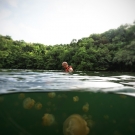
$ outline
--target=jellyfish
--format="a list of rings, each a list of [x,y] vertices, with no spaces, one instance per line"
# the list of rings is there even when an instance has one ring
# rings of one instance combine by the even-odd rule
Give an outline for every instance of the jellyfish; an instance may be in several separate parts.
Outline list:
[[[66,94],[60,94],[57,96],[58,99],[65,98],[66,100],[67,96]]]
[[[121,132],[120,132],[116,130],[115,130],[113,134],[114,135],[122,135]]]
[[[48,93],[48,95],[49,98],[53,98],[57,95],[56,94],[55,92],[52,92]]]
[[[51,102],[47,102],[47,105],[50,106],[53,104]]]
[[[4,101],[4,97],[0,96],[0,102],[3,102]]]
[[[122,95],[121,93],[120,98],[126,99],[124,98],[128,98],[127,97],[126,95]]]
[[[20,99],[21,99],[25,98],[25,94],[24,93],[20,93],[18,97]]]
[[[63,97],[61,98],[67,98],[67,95],[65,94],[60,95]]]
[[[51,108],[46,108],[45,111],[49,113],[50,111],[51,113]]]
[[[63,98],[62,97],[60,94],[56,97],[59,99]]]
[[[109,116],[108,115],[104,115],[104,119],[108,120],[109,118]]]
[[[88,127],[92,128],[95,124],[95,123],[92,119],[88,119],[87,122]]]
[[[63,131],[64,135],[87,135],[89,133],[89,129],[87,125],[87,123],[80,115],[76,114],[69,116],[65,121],[63,127]]]
[[[42,108],[42,104],[38,102],[35,104],[35,109],[40,110]]]
[[[88,112],[89,110],[89,104],[87,102],[82,108],[82,109],[84,112]]]
[[[130,118],[129,120],[130,124],[135,124],[135,118]]]
[[[25,98],[23,102],[23,107],[26,109],[30,109],[34,106],[35,102],[34,100],[29,97],[27,98]]]
[[[73,99],[74,102],[78,102],[79,101],[79,97],[78,96],[74,96]]]
[[[19,104],[19,102],[15,102],[14,105],[14,106],[18,106]]]
[[[55,120],[55,119],[54,115],[48,113],[44,114],[44,116],[42,117],[43,121],[43,125],[45,126],[49,126],[53,124],[54,124]]]
[[[90,115],[86,115],[86,114],[82,116],[87,123],[87,126],[90,128],[92,128],[95,124],[96,123],[92,120],[92,116]]]
[[[115,118],[114,120],[111,121],[115,124],[116,122]]]

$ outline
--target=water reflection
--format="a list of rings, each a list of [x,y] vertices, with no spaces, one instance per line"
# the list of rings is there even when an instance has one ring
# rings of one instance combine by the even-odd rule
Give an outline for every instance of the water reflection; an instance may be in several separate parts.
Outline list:
[[[127,93],[132,90],[133,90],[135,91],[135,76],[134,74],[126,73],[124,73],[128,75],[123,75],[123,73],[119,73],[99,72],[85,72],[87,73],[81,72],[74,72],[74,74],[70,75],[70,74],[57,71],[47,71],[41,70],[43,71],[21,70],[9,70],[11,71],[5,70],[1,70],[0,73],[0,93],[9,93],[21,91],[21,92],[44,91],[71,91],[69,90],[85,91],[83,90],[98,92],[98,91],[109,92],[123,92]],[[133,95],[134,97],[134,95],[133,91],[132,91]],[[131,91],[130,94],[131,96]]]

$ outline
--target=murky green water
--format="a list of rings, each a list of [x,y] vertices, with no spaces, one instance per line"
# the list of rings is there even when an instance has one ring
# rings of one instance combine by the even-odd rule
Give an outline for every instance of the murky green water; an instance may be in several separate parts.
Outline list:
[[[125,87],[128,85],[123,85],[122,90],[121,87],[117,90],[118,91],[126,92],[129,91],[133,93],[134,89],[134,76],[120,75],[116,77],[116,75],[108,76],[99,75],[98,76],[96,72],[94,75],[85,75],[81,76],[79,73],[74,75],[68,75],[64,73],[48,72],[47,73],[39,72],[13,72],[2,71],[0,76],[1,82],[0,109],[0,135],[59,135],[64,135],[63,130],[63,125],[65,120],[70,116],[74,114],[78,114],[87,122],[87,126],[90,130],[88,135],[135,135],[135,97],[122,94],[116,94],[115,95],[117,86],[122,86],[118,84],[132,84],[131,87]],[[51,89],[51,84],[57,88],[56,90]],[[80,84],[80,80],[85,84],[83,88]],[[89,82],[92,86],[87,85],[83,82]],[[64,85],[68,84],[68,87],[66,85],[66,90],[64,90]],[[36,85],[41,86],[36,90]],[[28,89],[34,86],[34,90]],[[112,89],[112,82],[114,83],[114,87]],[[60,87],[60,84],[63,84],[63,87]],[[96,81],[98,86],[95,85]],[[99,86],[98,88],[99,84],[104,84]],[[14,91],[12,90],[14,85]],[[90,87],[89,91],[87,87]],[[66,135],[72,135],[71,133]],[[74,135],[80,135],[79,133]],[[107,87],[104,86],[106,83]],[[45,83],[47,85],[42,85]],[[9,89],[11,85],[11,90]],[[77,91],[78,87],[80,89]],[[29,91],[27,93],[26,89]],[[121,78],[119,81],[118,78]],[[123,78],[126,78],[125,81]],[[95,80],[93,84],[93,80]],[[21,87],[21,83],[23,84]],[[69,88],[69,92],[67,89]],[[114,89],[111,91],[109,90]]]

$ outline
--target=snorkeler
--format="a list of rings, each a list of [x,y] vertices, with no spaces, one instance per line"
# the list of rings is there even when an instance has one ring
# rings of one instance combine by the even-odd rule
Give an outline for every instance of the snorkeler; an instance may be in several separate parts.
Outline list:
[[[65,70],[65,72],[71,72],[69,73],[73,72],[73,70],[72,66],[69,66],[67,62],[63,62],[62,65]]]

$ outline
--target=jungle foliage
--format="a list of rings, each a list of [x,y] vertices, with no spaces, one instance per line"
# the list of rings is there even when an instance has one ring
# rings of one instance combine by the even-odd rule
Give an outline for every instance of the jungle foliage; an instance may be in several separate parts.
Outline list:
[[[72,40],[70,44],[59,44],[53,46],[49,45],[45,45],[38,43],[26,43],[24,40],[14,41],[10,36],[6,35],[7,36],[0,35],[0,68],[21,69],[34,69],[57,70],[62,70],[61,62],[66,61],[73,66],[74,70],[88,71],[93,70],[98,70],[121,71],[135,71],[135,22],[131,25],[128,24],[122,25],[116,29],[111,29],[103,33],[99,34],[92,34],[88,37],[83,38],[78,40],[74,39]]]

